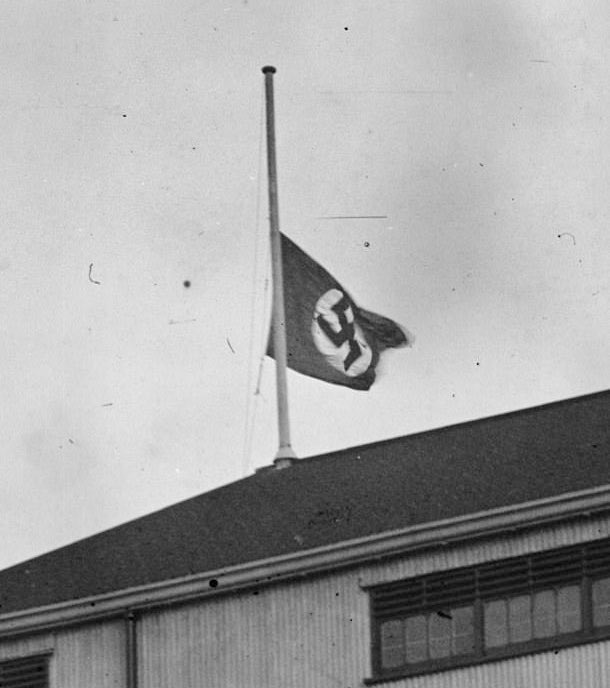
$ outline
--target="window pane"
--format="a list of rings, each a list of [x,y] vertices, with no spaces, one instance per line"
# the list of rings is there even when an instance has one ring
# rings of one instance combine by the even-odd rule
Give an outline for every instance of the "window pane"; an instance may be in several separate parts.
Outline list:
[[[508,606],[509,620],[509,637],[511,643],[523,642],[531,639],[532,635],[531,610],[531,599],[529,595],[522,595],[509,600]]]
[[[423,661],[428,658],[427,635],[427,618],[422,615],[406,619],[406,658],[408,663],[414,663]]]
[[[452,634],[453,638],[452,649],[452,654],[467,654],[472,652],[474,648],[474,611],[472,606],[454,609],[451,611],[452,621]]]
[[[506,603],[503,599],[485,603],[484,610],[485,642],[485,647],[496,647],[508,644],[507,612],[506,609]]]
[[[546,590],[534,594],[533,599],[534,638],[543,638],[552,636],[556,634],[555,596],[555,590]]]
[[[580,586],[576,585],[563,587],[559,589],[557,595],[557,617],[559,633],[567,633],[580,630],[582,626],[581,613],[581,593]]]
[[[431,658],[438,658],[450,656],[451,646],[451,620],[450,615],[443,612],[436,612],[429,615],[428,624],[429,650]]]
[[[400,666],[404,664],[403,633],[403,624],[402,620],[392,620],[382,624],[380,629],[381,643],[381,663],[383,668],[391,668]]]
[[[595,626],[601,626],[610,625],[610,578],[594,581],[592,586],[593,608],[593,622]]]

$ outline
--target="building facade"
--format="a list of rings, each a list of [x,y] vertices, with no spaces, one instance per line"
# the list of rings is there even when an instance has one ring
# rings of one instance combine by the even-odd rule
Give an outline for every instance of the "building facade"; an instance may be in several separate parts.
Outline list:
[[[0,572],[0,686],[165,688],[228,687],[354,688],[358,686],[512,688],[600,688],[610,684],[610,393],[603,393],[300,461],[283,470],[265,469],[251,477]]]

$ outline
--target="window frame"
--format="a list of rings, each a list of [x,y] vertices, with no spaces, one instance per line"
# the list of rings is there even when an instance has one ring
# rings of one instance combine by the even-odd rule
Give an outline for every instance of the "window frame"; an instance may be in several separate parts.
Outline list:
[[[364,680],[365,685],[396,679],[438,672],[583,644],[610,638],[610,624],[594,627],[592,587],[595,581],[610,578],[610,537],[578,545],[551,549],[466,567],[455,568],[382,584],[363,587],[369,594],[371,634],[371,653],[372,677]],[[404,654],[405,663],[392,669],[382,668],[381,625],[387,621],[401,620],[420,615],[428,617],[431,613],[465,605],[463,599],[447,599],[444,604],[426,604],[426,596],[424,592],[421,604],[409,606],[408,596],[417,583],[432,580],[438,585],[438,581],[456,579],[472,573],[475,584],[475,592],[472,600],[474,635],[473,652],[426,660],[408,665]],[[503,599],[507,600],[527,593],[532,599],[536,592],[552,589],[557,591],[569,585],[577,586],[580,592],[580,629],[544,638],[535,638],[491,648],[485,647],[484,607],[486,602]],[[502,591],[495,595],[492,589],[482,590],[479,586],[479,573],[488,567],[525,566],[530,573],[528,585]],[[531,571],[537,566],[544,565],[544,558],[565,556],[574,560],[574,567],[566,572],[554,573],[548,583],[532,579]],[[405,585],[405,611],[376,613],[376,596],[401,585]]]

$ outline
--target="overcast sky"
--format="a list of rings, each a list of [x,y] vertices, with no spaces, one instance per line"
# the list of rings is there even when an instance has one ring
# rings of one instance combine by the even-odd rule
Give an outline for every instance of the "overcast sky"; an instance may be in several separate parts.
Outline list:
[[[0,425],[2,436],[0,499],[0,566],[6,566],[241,477],[272,461],[277,447],[273,363],[263,364],[260,394],[254,392],[268,322],[266,173],[264,163],[262,65],[275,64],[280,226],[344,285],[360,305],[399,321],[417,336],[415,348],[387,353],[378,380],[369,392],[358,392],[289,373],[293,446],[302,457],[606,389],[610,385],[609,332],[610,8],[603,3],[514,0],[337,2],[100,0],[4,0],[0,14],[1,212],[0,275]],[[340,220],[322,218],[365,215],[381,218]]]

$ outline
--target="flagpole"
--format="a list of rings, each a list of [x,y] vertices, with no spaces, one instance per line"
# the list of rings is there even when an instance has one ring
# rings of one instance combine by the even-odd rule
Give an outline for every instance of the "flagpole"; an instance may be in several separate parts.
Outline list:
[[[296,457],[291,445],[288,406],[287,379],[287,353],[281,247],[279,221],[275,140],[273,82],[273,75],[277,70],[272,66],[265,66],[261,69],[265,77],[267,152],[270,235],[272,260],[273,301],[272,314],[273,350],[276,363],[276,385],[279,435],[279,447],[273,462],[278,469],[289,466]]]

